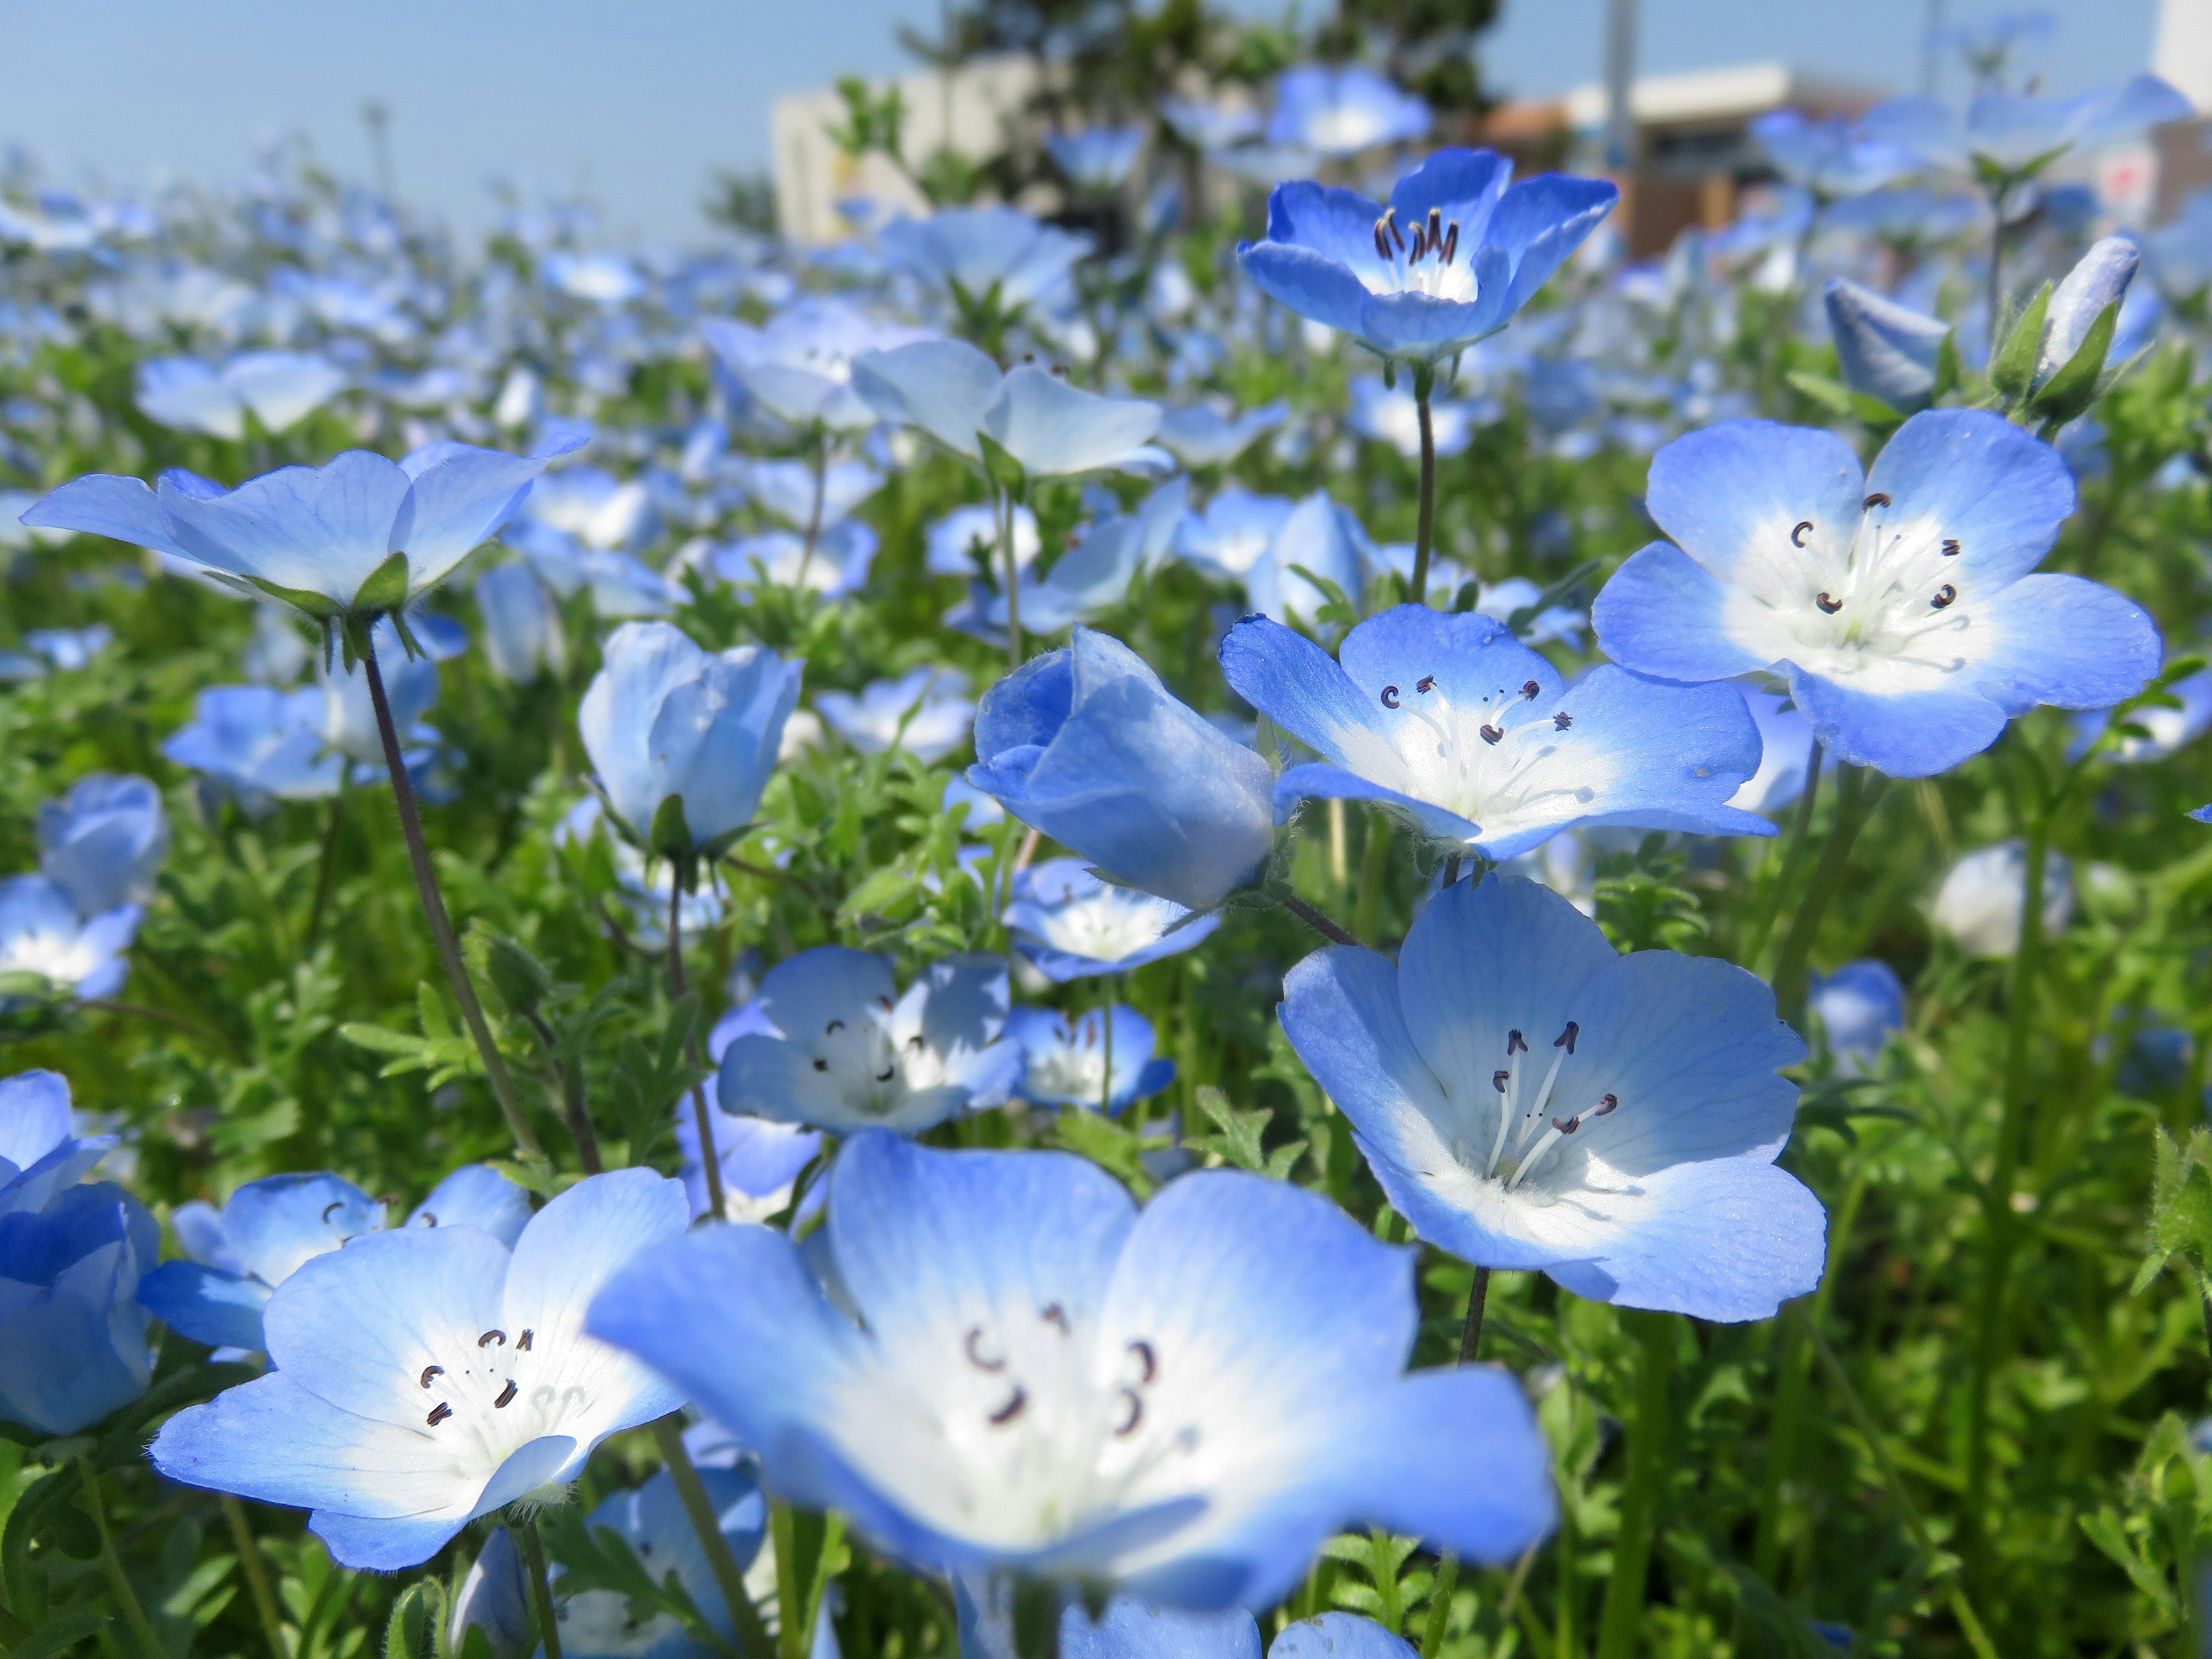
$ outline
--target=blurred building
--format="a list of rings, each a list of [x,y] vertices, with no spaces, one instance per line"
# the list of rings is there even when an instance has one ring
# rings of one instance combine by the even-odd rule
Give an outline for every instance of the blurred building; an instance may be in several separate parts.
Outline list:
[[[1638,78],[1632,84],[1629,104],[1636,131],[1635,161],[1613,222],[1626,239],[1632,258],[1651,257],[1667,249],[1681,230],[1695,224],[1717,228],[1734,218],[1741,191],[1773,175],[1748,127],[1756,117],[1786,106],[1811,116],[1857,116],[1887,94],[1882,88],[1828,79],[1776,63],[1756,63]],[[1601,172],[1607,111],[1604,87],[1595,82],[1552,98],[1508,102],[1492,112],[1483,131],[1483,141],[1514,155],[1524,172],[1558,167],[1588,173]]]
[[[2197,120],[2173,124],[2160,131],[2140,148],[2139,166],[2148,170],[2142,186],[2158,218],[2170,216],[2187,196],[2212,186],[2212,0],[2162,0],[2151,70],[2190,98],[2198,112]]]

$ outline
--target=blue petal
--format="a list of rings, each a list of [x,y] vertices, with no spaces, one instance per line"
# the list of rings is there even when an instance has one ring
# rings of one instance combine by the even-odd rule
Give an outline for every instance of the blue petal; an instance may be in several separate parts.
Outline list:
[[[2135,695],[2159,672],[2163,647],[2156,625],[2140,606],[2110,587],[2068,574],[2035,574],[2023,577],[1987,603],[1982,620],[1996,630],[2001,643],[1978,666],[1975,688],[2013,715],[2044,702],[2067,708],[2106,708]]]
[[[229,1347],[258,1352],[264,1346],[261,1316],[271,1293],[269,1287],[257,1280],[187,1261],[173,1261],[161,1264],[139,1283],[137,1296],[139,1304],[179,1334],[211,1347]]]
[[[1790,574],[1802,568],[1808,556],[1827,556],[1840,568],[1862,520],[1865,484],[1857,458],[1838,435],[1824,429],[1790,427],[1760,419],[1723,422],[1675,440],[1653,456],[1645,503],[1653,520],[1690,557],[1717,578],[1790,591],[1783,575],[1759,585],[1753,579],[1762,569]],[[1793,546],[1793,532],[1808,520],[1813,527]]]
[[[486,1164],[465,1165],[447,1176],[408,1215],[407,1225],[469,1225],[482,1229],[511,1248],[532,1218],[528,1191]]]
[[[1990,587],[2009,582],[2032,570],[2049,551],[2076,501],[2072,476],[2057,451],[1990,410],[1945,409],[1923,411],[1905,422],[1881,451],[1866,480],[1867,491],[1891,495],[1898,522],[1923,521],[1934,526],[1929,533],[1960,542],[1959,569]]]
[[[1486,149],[1446,148],[1432,153],[1399,179],[1391,192],[1390,205],[1407,230],[1425,223],[1433,206],[1445,221],[1457,222],[1462,248],[1472,249],[1484,241],[1492,213],[1511,182],[1513,160]]]
[[[1249,278],[1261,291],[1303,316],[1346,332],[1359,333],[1364,329],[1362,313],[1370,292],[1348,266],[1307,247],[1270,241],[1243,246],[1239,257]]]
[[[1193,1613],[1148,1606],[1131,1596],[1116,1596],[1095,1624],[1079,1601],[1066,1607],[1060,1626],[1060,1659],[1261,1659],[1261,1647],[1258,1626],[1251,1613],[1240,1607],[1216,1613]]]
[[[1259,616],[1243,617],[1224,638],[1219,651],[1220,666],[1231,689],[1256,709],[1319,753],[1342,765],[1352,745],[1364,739],[1380,740],[1379,723],[1369,713],[1370,704],[1322,647],[1274,619]]]
[[[1660,541],[1638,550],[1616,569],[1596,599],[1590,615],[1601,647],[1614,660],[1639,673],[1691,683],[1723,679],[1767,667],[1735,639],[1724,618],[1730,592],[1711,571],[1672,544]]]
[[[1352,190],[1324,186],[1308,179],[1279,183],[1269,194],[1267,242],[1285,248],[1304,248],[1353,273],[1380,276],[1386,266],[1375,250],[1375,228],[1383,216],[1383,208]]]
[[[1360,776],[1343,768],[1323,763],[1309,763],[1287,769],[1277,781],[1274,797],[1279,821],[1285,820],[1297,802],[1305,799],[1364,799],[1396,808],[1414,819],[1426,834],[1437,840],[1464,842],[1472,847],[1482,838],[1480,827],[1455,813]]]
[[[159,494],[184,556],[220,571],[261,579],[280,586],[320,594],[339,605],[349,605],[361,586],[392,552],[392,532],[411,483],[397,464],[367,451],[349,451],[319,469],[291,465],[252,479],[222,496],[202,500],[165,486]]]
[[[344,1178],[324,1172],[264,1177],[239,1188],[223,1206],[225,1237],[243,1270],[272,1288],[283,1283],[304,1263],[383,1224],[383,1207]]]
[[[307,1528],[324,1542],[332,1559],[341,1565],[360,1571],[392,1572],[420,1565],[436,1554],[466,1524],[466,1518],[434,1516],[374,1519],[325,1510],[311,1515]]]
[[[1371,1619],[1344,1612],[1332,1612],[1287,1625],[1276,1638],[1271,1650],[1272,1659],[1415,1659],[1416,1651],[1408,1643]]]
[[[1511,286],[1504,304],[1504,315],[1516,313],[1593,231],[1619,198],[1618,188],[1608,181],[1571,175],[1545,174],[1512,185],[1499,199],[1484,235],[1484,246],[1506,250],[1513,258]]]
[[[95,474],[77,478],[46,494],[23,513],[19,521],[30,527],[60,529],[104,536],[178,556],[186,556],[153,490],[136,477]]]
[[[1869,695],[1793,667],[1790,676],[1791,698],[1814,726],[1816,737],[1833,759],[1870,767],[1893,778],[1936,775],[1987,748],[2003,731],[2008,717],[2003,708],[1966,688],[1886,696]]]
[[[1545,658],[1516,641],[1504,621],[1476,612],[1445,613],[1404,603],[1370,617],[1348,631],[1339,649],[1339,659],[1364,707],[1380,708],[1383,688],[1395,685],[1402,694],[1425,674],[1451,672],[1455,681],[1471,684],[1489,678],[1503,687],[1534,678],[1540,684],[1540,698],[1557,696],[1561,684],[1558,672]]]

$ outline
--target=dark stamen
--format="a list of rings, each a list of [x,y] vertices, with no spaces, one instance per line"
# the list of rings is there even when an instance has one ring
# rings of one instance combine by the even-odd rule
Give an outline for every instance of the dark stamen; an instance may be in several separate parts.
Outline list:
[[[1931,609],[1941,610],[1947,607],[1957,599],[1957,591],[1954,586],[1947,583],[1942,586],[1931,599]]]
[[[994,1425],[1002,1425],[1012,1421],[1026,1406],[1026,1392],[1020,1385],[1017,1383],[1012,1395],[1006,1404],[988,1415],[988,1421]]]
[[[1384,223],[1397,250],[1402,253],[1406,247],[1405,238],[1395,218],[1395,207],[1385,212]]]
[[[1565,711],[1555,712],[1553,719],[1556,730],[1562,731],[1569,729],[1572,724],[1572,716]]]
[[[1127,1437],[1136,1430],[1143,1418],[1144,1406],[1142,1397],[1133,1389],[1125,1388],[1119,1392],[1127,1401],[1129,1408],[1127,1418],[1114,1431],[1116,1437]]]
[[[1563,1121],[1555,1117],[1551,1120],[1552,1127],[1556,1129],[1563,1135],[1571,1135],[1577,1131],[1581,1121],[1580,1116],[1577,1115]]]
[[[1442,254],[1443,262],[1448,265],[1454,261],[1459,236],[1459,226],[1455,219],[1447,227]]]
[[[532,1351],[534,1332],[529,1328],[524,1328],[514,1346],[516,1352]]]
[[[1401,706],[1399,689],[1395,684],[1384,686],[1380,694],[1380,701],[1384,708],[1395,709]]]
[[[1504,735],[1502,729],[1488,724],[1485,724],[1479,727],[1480,734],[1486,743],[1493,745],[1498,743]]]
[[[895,1006],[892,1000],[889,995],[879,994],[875,1000],[878,1005],[887,1012],[892,1011]]]
[[[420,1385],[423,1389],[428,1389],[434,1376],[444,1374],[444,1368],[434,1364],[426,1367],[421,1374]]]
[[[1563,1032],[1553,1046],[1556,1048],[1564,1047],[1570,1056],[1574,1054],[1579,1030],[1578,1022],[1570,1020],[1566,1024]]]
[[[896,1066],[888,1066],[884,1072],[876,1075],[875,1080],[880,1083],[887,1083],[892,1079],[896,1073]]]
[[[417,1224],[433,1228],[438,1224],[434,1212],[425,1211],[417,1219]]]
[[[1609,1092],[1601,1096],[1599,1106],[1593,1115],[1600,1117],[1608,1115],[1617,1109],[1620,1103],[1616,1095]]]
[[[1411,250],[1407,264],[1419,264],[1425,251],[1424,231],[1418,224],[1413,230]]]
[[[481,1334],[478,1340],[478,1346],[481,1350],[495,1340],[500,1346],[506,1346],[507,1338],[503,1331],[495,1328]]]
[[[1827,592],[1822,591],[1816,595],[1816,605],[1824,613],[1832,615],[1840,611],[1843,602],[1832,599]]]
[[[825,1035],[833,1035],[845,1028],[845,1022],[841,1019],[831,1019],[825,1027]]]
[[[1878,507],[1887,508],[1893,505],[1892,497],[1886,493],[1875,492],[1866,496],[1863,502],[1863,511]]]
[[[829,1069],[826,1059],[817,1058],[812,1061],[814,1069],[819,1072],[825,1072]]]
[[[1516,1052],[1528,1052],[1528,1046],[1520,1029],[1513,1029],[1509,1031],[1508,1046],[1509,1057]]]
[[[1794,546],[1801,548],[1804,546],[1804,535],[1814,528],[1813,521],[1800,521],[1790,532],[1790,539]]]
[[[519,1383],[514,1378],[510,1377],[502,1391],[493,1402],[495,1408],[503,1408],[513,1401],[519,1391]]]
[[[1500,1069],[1493,1073],[1492,1080],[1494,1089],[1502,1095],[1505,1092],[1511,1074],[1510,1069]]]
[[[336,1200],[326,1206],[321,1213],[321,1220],[324,1224],[328,1224],[333,1212],[343,1206],[343,1200]]]
[[[982,1326],[971,1328],[963,1341],[963,1352],[969,1363],[985,1372],[994,1373],[1003,1370],[1007,1363],[1005,1358],[986,1358],[978,1350],[978,1345],[984,1334]]]
[[[1416,691],[1425,695],[1432,690],[1435,685],[1435,677],[1431,675],[1425,677],[1416,684]]]
[[[1440,208],[1432,205],[1429,210],[1427,220],[1427,238],[1431,246],[1440,244],[1443,239],[1442,216]]]
[[[1383,222],[1378,220],[1374,228],[1374,240],[1378,257],[1387,263],[1391,258],[1391,252],[1385,230]]]
[[[1154,1351],[1148,1342],[1140,1340],[1129,1342],[1127,1350],[1138,1357],[1143,1368],[1139,1384],[1149,1384],[1157,1376],[1157,1362]]]
[[[908,1046],[916,1052],[921,1052],[926,1048],[925,1040],[922,1035],[917,1032],[908,1038]]]
[[[428,1426],[434,1427],[447,1418],[453,1415],[453,1409],[449,1403],[441,1402],[427,1415],[426,1422]]]
[[[1064,1334],[1067,1334],[1072,1328],[1070,1322],[1061,1304],[1056,1301],[1041,1310],[1040,1317],[1046,1322],[1053,1324]]]
[[[1520,690],[1523,700],[1533,701],[1540,694],[1541,688],[1539,682],[1532,678],[1523,682]]]
[[[1942,544],[1942,554],[1946,556],[1958,556],[1961,551],[1961,544],[1957,538],[1945,538]]]

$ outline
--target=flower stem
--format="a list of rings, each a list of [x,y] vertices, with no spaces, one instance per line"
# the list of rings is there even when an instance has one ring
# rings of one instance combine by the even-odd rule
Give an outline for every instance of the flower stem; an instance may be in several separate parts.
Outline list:
[[[1459,1345],[1458,1363],[1463,1364],[1474,1363],[1478,1357],[1492,1269],[1479,1266],[1474,1268],[1468,1310]]]
[[[1801,900],[1782,944],[1772,981],[1779,1014],[1785,1022],[1802,1030],[1805,1018],[1809,954],[1825,912],[1843,884],[1855,839],[1881,798],[1888,780],[1858,766],[1839,769],[1834,817],[1809,886]]]
[[[1100,1109],[1102,1116],[1110,1116],[1113,1109],[1113,1033],[1115,1001],[1112,975],[1104,975],[1104,988],[1101,1014],[1103,1070]]]
[[[1373,940],[1376,937],[1382,890],[1389,868],[1389,844],[1393,836],[1392,819],[1378,811],[1370,811],[1364,847],[1362,866],[1353,912],[1353,930],[1360,938]]]
[[[441,960],[486,1072],[487,1079],[505,1117],[519,1152],[526,1163],[544,1164],[545,1157],[489,1030],[459,947],[433,868],[372,638],[364,641],[362,664],[419,897]]]
[[[268,1573],[266,1562],[255,1538],[241,1501],[234,1493],[221,1493],[221,1504],[236,1548],[239,1563],[273,1659],[290,1659],[289,1649]]]
[[[2003,204],[2007,191],[2000,185],[1989,191],[1993,219],[1986,279],[1985,303],[1987,307],[1989,335],[1987,361],[1994,366],[2000,343],[1998,337],[2003,295],[2002,263],[2005,234]]]
[[[1990,1436],[1990,1403],[1995,1373],[2002,1361],[2008,1284],[2018,1228],[2013,1202],[2023,1155],[2031,1055],[2037,1017],[2036,982],[2044,945],[2044,896],[2053,801],[2039,799],[2027,824],[2021,926],[2008,994],[2007,1036],[1997,1139],[1990,1176],[1984,1194],[1983,1268],[1975,1310],[1966,1417],[1966,1489],[1963,1553],[1978,1585],[1988,1585],[1992,1566],[1986,1517],[1993,1470]]]
[[[77,1462],[86,1507],[95,1526],[99,1540],[100,1565],[116,1607],[146,1659],[168,1659],[114,1549],[100,1493],[97,1475],[88,1459],[80,1456]]]
[[[802,543],[802,556],[793,584],[793,594],[804,593],[820,534],[826,494],[826,472],[829,461],[830,441],[826,424],[816,422],[816,448],[812,464],[812,489],[811,512]]]
[[[655,1420],[651,1426],[659,1449],[728,1609],[748,1659],[771,1659],[775,1647],[744,1583],[744,1574],[720,1527],[710,1498],[684,1443],[680,1417],[672,1413]]]
[[[1645,1602],[1647,1577],[1663,1478],[1669,1428],[1668,1382],[1674,1362],[1674,1321],[1668,1314],[1624,1310],[1623,1321],[1639,1338],[1636,1396],[1626,1432],[1628,1468],[1622,1494],[1613,1566],[1602,1606],[1596,1651],[1597,1659],[1635,1659]]]
[[[1010,672],[1020,667],[1025,657],[1020,616],[1015,528],[1015,501],[1011,490],[1001,490],[1000,536],[1008,617],[1008,659]]]
[[[1437,1659],[1446,1637],[1452,1600],[1456,1589],[1459,1561],[1455,1553],[1446,1550],[1440,1558],[1430,1595],[1428,1613],[1419,1649],[1421,1659]]]
[[[806,1653],[806,1633],[794,1634],[804,1623],[804,1610],[799,1583],[795,1516],[787,1504],[770,1503],[769,1512],[775,1565],[779,1624],[777,1650],[781,1659],[804,1659]]]
[[[1432,554],[1434,527],[1436,455],[1431,405],[1435,374],[1433,368],[1425,364],[1415,370],[1414,383],[1420,445],[1416,548],[1410,591],[1411,603],[1425,605]]]
[[[712,1112],[704,1097],[703,1084],[693,1084],[691,1093],[711,1220],[719,1223],[726,1219],[724,1182],[712,1122]],[[687,992],[682,958],[681,902],[684,884],[678,872],[672,870],[667,932],[667,974],[672,1004],[681,1001]],[[687,1036],[688,1055],[695,1066],[702,1062],[696,1018]]]
[[[1811,842],[1810,828],[1825,757],[1822,746],[1815,740],[1809,750],[1805,782],[1796,805],[1789,842],[1772,886],[1758,904],[1753,922],[1747,930],[1737,958],[1746,967],[1753,967],[1762,957],[1785,896],[1794,888]]]
[[[562,1659],[562,1650],[548,1577],[546,1558],[536,1522],[533,1516],[518,1516],[509,1520],[510,1528],[521,1543],[526,1563],[530,1593],[546,1659]]]
[[[319,852],[317,877],[304,936],[303,951],[311,951],[317,942],[332,881],[335,847],[341,825],[348,781],[348,769],[340,767],[337,790],[332,797]]]
[[[1284,907],[1293,915],[1336,945],[1358,946],[1358,939],[1295,894],[1285,893],[1282,897]]]

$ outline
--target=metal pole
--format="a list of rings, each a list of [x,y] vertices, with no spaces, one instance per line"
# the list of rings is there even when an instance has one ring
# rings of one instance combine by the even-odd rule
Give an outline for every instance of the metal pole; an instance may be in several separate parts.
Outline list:
[[[1936,95],[1940,70],[1938,39],[1943,29],[1948,9],[1946,0],[1926,0],[1924,27],[1922,42],[1919,90],[1922,95],[1931,97]]]
[[[1636,57],[1637,0],[1607,0],[1604,66],[1607,119],[1604,160],[1606,169],[1617,176],[1625,175],[1635,162],[1636,135],[1632,95]]]

